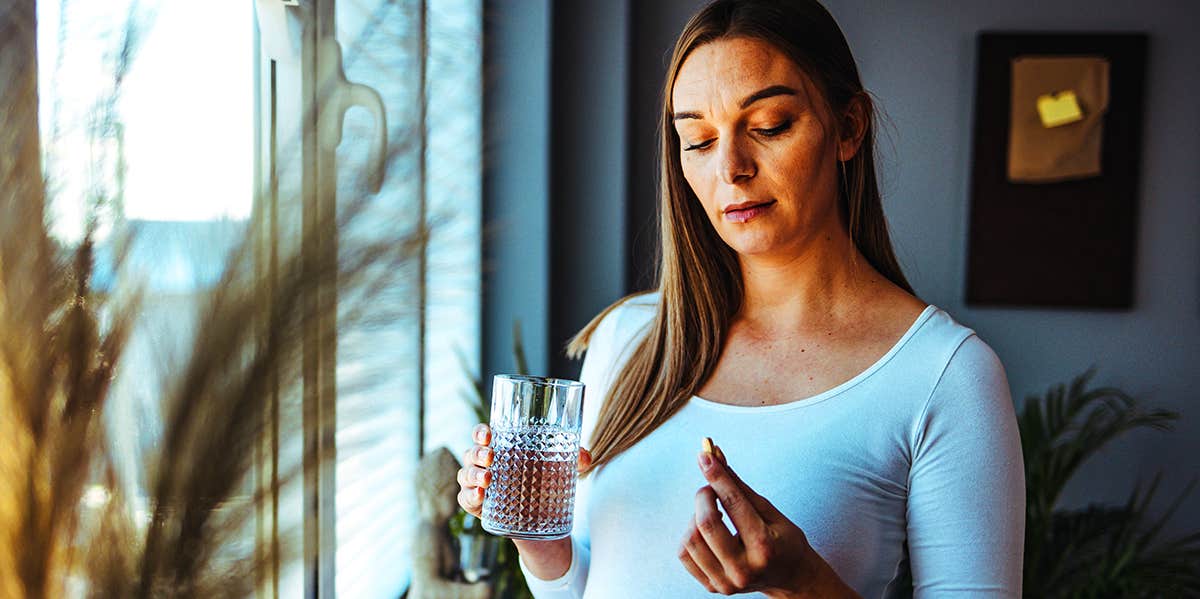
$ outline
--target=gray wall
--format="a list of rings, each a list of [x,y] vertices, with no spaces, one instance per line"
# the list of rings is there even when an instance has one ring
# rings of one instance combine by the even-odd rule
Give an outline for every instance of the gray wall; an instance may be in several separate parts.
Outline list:
[[[623,292],[625,257],[626,156],[627,86],[629,12],[627,3],[607,0],[555,0],[553,7],[551,143],[551,303],[549,307],[549,372],[557,376],[576,377],[580,367],[563,356],[564,343]]]
[[[1107,0],[1082,4],[1074,0],[905,0],[825,0],[850,42],[867,88],[875,94],[886,115],[880,147],[883,192],[897,253],[918,294],[977,331],[1000,355],[1017,400],[1097,365],[1096,383],[1116,385],[1155,405],[1184,413],[1174,433],[1135,433],[1086,465],[1064,496],[1065,505],[1124,501],[1134,482],[1164,470],[1163,498],[1172,497],[1200,473],[1200,234],[1200,116],[1195,99],[1200,96],[1200,4],[1191,0]],[[976,32],[989,29],[1026,30],[1146,31],[1150,39],[1134,309],[1120,312],[1049,309],[987,309],[966,307],[964,300]],[[689,15],[704,2],[671,0],[635,9],[634,92],[658,97],[665,54]],[[1172,530],[1200,529],[1200,493],[1194,493],[1173,522]],[[653,164],[653,133],[634,132],[636,164]],[[653,191],[644,180],[631,182],[632,202],[653,201]],[[632,117],[653,128],[655,106],[646,101]],[[653,171],[630,167],[640,179],[651,180]]]
[[[482,361],[481,371],[486,379],[498,372],[514,372],[510,338],[514,320],[520,321],[531,371],[546,372],[546,353],[549,269],[548,237],[549,199],[550,17],[549,0],[488,0],[484,5],[484,124]]]
[[[580,366],[563,355],[566,341],[609,303],[625,293],[625,264],[627,129],[629,4],[604,0],[486,0],[485,5],[485,112],[483,366],[484,375],[512,371],[511,322],[521,321],[530,372],[555,376],[576,377]]]
[[[1195,99],[1200,96],[1200,4],[1191,0],[1105,0],[1082,5],[1074,0],[890,0],[826,0],[850,40],[865,81],[886,114],[880,156],[884,196],[897,253],[918,294],[976,330],[1001,356],[1017,400],[1098,365],[1097,383],[1122,387],[1153,405],[1183,412],[1175,433],[1135,433],[1086,465],[1063,499],[1066,505],[1123,501],[1134,482],[1164,470],[1161,499],[1172,497],[1200,472],[1200,224],[1200,118]],[[687,17],[703,3],[695,0],[630,1],[566,0],[550,3],[509,0],[504,21],[522,21],[521,12],[541,11],[527,32],[532,39],[510,32],[509,42],[565,50],[553,59],[518,52],[511,58],[531,71],[520,75],[524,91],[499,81],[505,111],[489,110],[489,117],[511,119],[510,128],[534,127],[506,145],[508,156],[497,160],[485,195],[492,210],[518,210],[530,218],[529,237],[497,239],[502,260],[489,259],[497,275],[512,273],[511,281],[492,286],[485,310],[485,372],[506,361],[509,313],[542,315],[527,321],[536,370],[572,374],[557,357],[565,334],[623,292],[644,286],[653,248],[656,113],[667,52]],[[989,29],[1030,30],[1137,30],[1151,34],[1138,236],[1135,305],[1131,311],[967,308],[964,293],[976,32]],[[1200,493],[1194,494],[1173,522],[1172,531],[1200,528]],[[578,38],[589,19],[601,18],[595,52],[581,52]],[[556,281],[572,281],[570,291],[550,296]],[[584,94],[562,88],[565,81],[587,86]],[[533,146],[539,137],[555,140],[549,149]],[[598,218],[589,229],[573,218]],[[555,127],[570,127],[566,136],[548,132]],[[614,48],[613,40],[625,40],[628,49]]]

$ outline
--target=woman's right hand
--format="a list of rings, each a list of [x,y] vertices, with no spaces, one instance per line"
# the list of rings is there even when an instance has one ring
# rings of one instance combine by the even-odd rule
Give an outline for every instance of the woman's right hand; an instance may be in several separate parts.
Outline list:
[[[488,470],[494,458],[490,444],[492,440],[490,426],[481,423],[474,428],[472,436],[475,445],[464,454],[463,467],[456,473],[460,489],[457,498],[460,505],[465,511],[475,516],[480,517],[486,487],[492,482],[492,473]],[[523,561],[534,576],[543,580],[552,580],[560,577],[568,570],[571,560],[571,542],[570,537],[548,541],[513,540]],[[579,471],[591,464],[591,453],[580,447],[578,462]]]
[[[480,518],[485,489],[491,482],[491,472],[487,469],[491,466],[494,455],[491,446],[491,431],[489,425],[480,423],[473,430],[472,437],[474,444],[464,455],[463,466],[457,473],[457,478],[460,488],[457,498],[460,505],[465,511]],[[578,469],[582,471],[591,463],[591,454],[587,449],[579,448]]]
[[[491,437],[490,427],[486,424],[480,423],[473,429],[472,438],[474,445],[463,455],[463,467],[457,472],[457,480],[460,486],[460,490],[457,496],[458,503],[468,513],[476,517],[481,517],[481,511],[485,490],[491,481],[491,473],[488,469],[492,462],[493,453],[490,447]]]

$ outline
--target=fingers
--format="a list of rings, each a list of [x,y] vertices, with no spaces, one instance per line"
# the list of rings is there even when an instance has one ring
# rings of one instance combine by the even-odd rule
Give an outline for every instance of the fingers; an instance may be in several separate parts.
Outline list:
[[[731,572],[743,564],[745,560],[743,544],[731,534],[723,521],[721,513],[717,507],[717,495],[711,487],[705,486],[698,491],[695,498],[696,507],[694,518],[694,524],[704,541],[718,560],[722,563],[725,574],[732,579]]]
[[[736,592],[734,585],[726,578],[724,567],[712,551],[698,530],[697,523],[693,521],[684,540],[683,545],[680,550],[680,560],[693,576],[711,592],[729,594]]]
[[[579,453],[577,469],[581,472],[585,471],[592,463],[592,454],[585,448],[580,447]]]
[[[779,518],[783,517],[769,500],[755,492],[749,485],[742,480],[735,470],[729,467],[727,459],[725,455],[719,446],[713,444],[713,452],[719,461],[719,465],[725,469],[728,474],[743,491],[753,507],[758,511],[763,520],[769,522]]]
[[[740,534],[745,535],[765,534],[766,525],[751,496],[757,498],[757,494],[733,475],[731,470],[710,454],[700,453],[700,467],[706,479],[720,501],[721,505]]]
[[[458,469],[457,478],[458,484],[463,487],[476,487],[485,488],[490,485],[491,479],[491,472],[485,469],[473,466],[469,466]]]
[[[483,422],[474,427],[472,434],[472,438],[476,444],[485,446],[490,444],[491,438],[491,430],[489,426]]]
[[[490,428],[485,424],[479,424],[472,430],[472,439],[476,444],[464,454],[462,462],[465,466],[457,472],[457,481],[461,488],[457,496],[458,503],[467,512],[477,517],[481,516],[481,509],[486,487],[490,485],[491,479],[491,474],[486,468],[491,465],[493,454],[490,448],[491,434]]]
[[[708,592],[713,593],[718,592],[708,579],[708,578],[691,557],[685,545],[680,551],[679,559],[689,573],[694,578],[703,585]]]
[[[467,512],[477,517],[481,517],[481,511],[484,495],[484,489],[479,487],[465,487],[460,489],[457,498],[459,505]]]
[[[493,453],[490,447],[478,445],[475,445],[464,453],[462,463],[465,465],[472,465],[486,468],[491,465],[493,457]]]

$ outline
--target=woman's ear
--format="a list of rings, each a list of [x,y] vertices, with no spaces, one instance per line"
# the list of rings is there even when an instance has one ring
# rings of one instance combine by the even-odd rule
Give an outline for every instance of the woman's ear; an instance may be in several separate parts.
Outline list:
[[[869,125],[870,105],[870,100],[864,93],[859,93],[849,101],[845,111],[842,115],[839,128],[838,153],[838,160],[843,162],[848,161],[857,154]]]

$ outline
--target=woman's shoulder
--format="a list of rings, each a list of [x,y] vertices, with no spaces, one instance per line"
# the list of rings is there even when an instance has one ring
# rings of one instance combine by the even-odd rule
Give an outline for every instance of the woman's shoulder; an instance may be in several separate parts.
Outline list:
[[[619,301],[617,307],[619,309],[648,312],[652,315],[657,308],[662,294],[658,291],[647,291],[628,296]]]
[[[973,329],[962,323],[946,310],[934,304],[929,304],[925,310],[927,314],[927,319],[920,329],[926,336],[938,339],[955,347],[976,333]]]
[[[656,315],[660,296],[659,292],[654,291],[629,296],[610,306],[593,333],[588,346],[588,354],[603,353],[607,355],[616,354],[625,349],[646,330]]]
[[[929,374],[936,392],[943,392],[948,388],[955,388],[960,392],[967,387],[986,392],[1000,388],[1007,394],[1007,379],[1004,367],[998,354],[974,329],[960,322],[944,309],[932,305],[927,309],[928,315],[917,336],[913,339],[916,351],[910,352],[910,357],[935,367]]]
[[[653,292],[626,297],[606,309],[589,338],[581,369],[580,379],[587,387],[586,395],[593,399],[585,400],[584,438],[590,438],[592,428],[598,420],[601,405],[608,394],[608,390],[640,339],[644,336],[657,312],[659,293]]]
[[[658,291],[627,296],[607,308],[588,341],[587,353],[583,363],[601,363],[608,367],[613,367],[622,362],[624,357],[648,329],[658,311],[659,299]]]
[[[926,304],[915,320],[910,320],[910,327],[897,344],[890,371],[915,382],[920,381],[925,388],[934,389],[949,370],[959,373],[991,371],[1002,367],[996,354],[974,329],[958,320],[948,311],[934,304]]]

